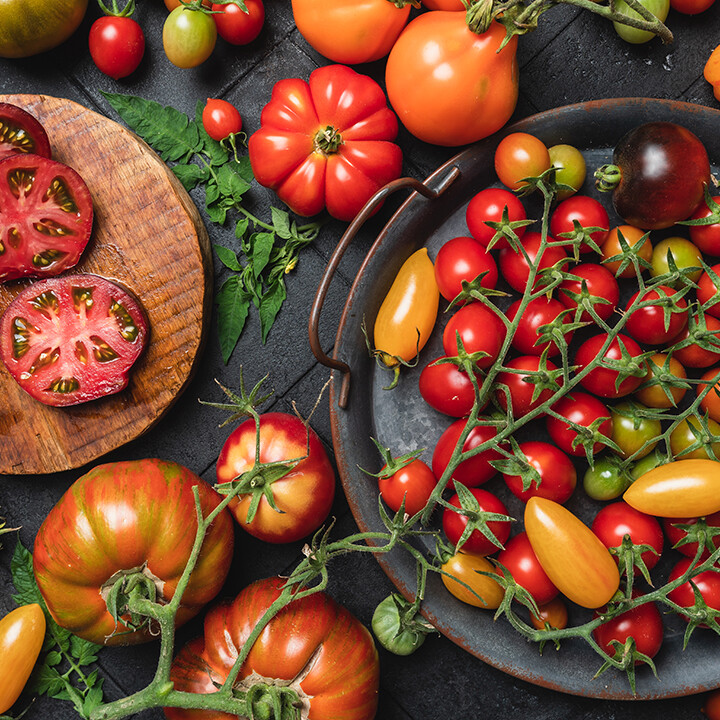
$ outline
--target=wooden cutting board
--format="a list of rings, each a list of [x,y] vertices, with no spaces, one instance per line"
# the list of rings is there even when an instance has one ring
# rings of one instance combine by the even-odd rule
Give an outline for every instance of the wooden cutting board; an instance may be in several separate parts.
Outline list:
[[[51,143],[53,158],[73,167],[85,179],[94,200],[94,225],[92,235],[81,261],[72,272],[91,272],[123,283],[141,299],[150,319],[150,344],[132,371],[129,386],[119,394],[67,408],[52,408],[33,399],[20,388],[0,361],[0,474],[43,474],[79,467],[138,437],[162,417],[190,381],[205,339],[212,300],[212,258],[208,235],[194,203],[171,171],[145,143],[121,125],[72,101],[39,95],[0,95],[0,101],[15,103],[30,112],[44,125]],[[0,314],[29,281],[17,281],[0,285]]]

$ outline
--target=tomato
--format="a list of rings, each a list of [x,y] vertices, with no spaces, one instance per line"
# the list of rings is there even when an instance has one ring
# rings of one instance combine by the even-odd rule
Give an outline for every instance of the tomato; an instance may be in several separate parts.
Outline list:
[[[659,522],[652,516],[636,510],[625,502],[620,501],[603,507],[596,515],[591,526],[592,530],[608,549],[622,546],[624,535],[629,535],[634,545],[648,545],[655,551],[649,550],[642,553],[641,557],[649,571],[658,563],[663,549],[663,533]]]
[[[34,603],[18,607],[0,619],[0,652],[5,670],[0,677],[0,714],[8,711],[19,697],[29,678],[44,642],[46,626],[45,614],[39,604]]]
[[[19,106],[10,103],[0,102],[0,160],[17,153],[34,154],[49,158],[51,157],[51,149],[48,136],[42,124],[31,114]]]
[[[200,65],[209,58],[215,47],[217,36],[217,28],[212,16],[199,9],[181,5],[169,13],[163,25],[163,45],[166,56],[173,65],[182,68],[191,68]]]
[[[451,544],[463,552],[478,555],[489,555],[499,551],[510,535],[511,525],[509,520],[487,520],[488,531],[493,534],[498,542],[494,542],[477,529],[473,529],[460,547],[458,547],[470,519],[465,515],[448,508],[444,509],[442,519],[442,525],[444,533]],[[502,515],[507,515],[507,509],[504,503],[495,495],[480,488],[470,488],[469,490],[477,504],[477,507],[467,509],[473,512],[482,513],[496,513]],[[457,508],[461,508],[461,502],[458,495],[454,495],[449,499],[449,504]]]
[[[562,398],[551,407],[553,411],[562,417],[588,431],[595,424],[598,433],[610,438],[612,430],[611,414],[607,407],[599,400],[591,395],[582,392],[574,391]],[[562,450],[572,456],[585,456],[586,452],[583,435],[576,429],[564,421],[549,414],[546,420],[546,427],[553,441]],[[592,442],[591,449],[592,454],[599,452],[605,446],[601,441]],[[588,442],[592,439],[588,436]]]
[[[485,288],[495,289],[498,277],[497,267],[494,259],[484,246],[471,237],[456,237],[444,242],[437,254],[434,265],[436,280],[440,293],[446,300],[451,301],[462,291],[462,281],[471,282],[484,272],[485,274],[479,284]]]
[[[705,395],[700,403],[700,407],[703,412],[707,412],[710,418],[716,422],[720,422],[720,366],[707,371],[701,376],[701,380],[706,382],[696,385],[696,391],[698,396],[706,389],[708,384],[714,383],[712,388]]]
[[[497,146],[494,156],[494,165],[497,176],[504,185],[512,190],[518,190],[527,185],[525,178],[538,177],[552,166],[548,150],[544,143],[538,138],[528,133],[516,132],[504,137]]]
[[[382,647],[395,655],[404,656],[412,654],[424,643],[428,630],[421,620],[416,620],[414,615],[407,616],[414,612],[411,603],[398,593],[393,593],[382,600],[376,607],[373,613],[371,624],[373,634]]]
[[[716,690],[705,695],[705,700],[701,710],[708,720],[720,720],[720,690]]]
[[[544,333],[543,327],[555,323],[562,314],[561,323],[569,324],[572,320],[564,304],[556,299],[543,296],[529,301],[520,316],[516,330],[512,338],[512,344],[515,349],[526,355],[541,355],[547,348],[547,357],[553,357],[561,352],[558,343],[553,339],[540,341]],[[517,300],[508,307],[507,314],[508,321],[514,321],[521,306],[522,300]],[[564,336],[566,344],[570,343],[574,332],[568,331]]]
[[[517,37],[513,36],[501,50],[501,45],[505,40],[505,29],[500,23],[492,21],[486,32],[478,34],[468,27],[465,12],[430,11],[422,13],[410,21],[398,38],[388,56],[385,74],[387,92],[391,105],[408,131],[422,141],[441,146],[459,146],[485,138],[505,125],[514,112],[518,95]]]
[[[566,144],[558,144],[548,148],[551,164],[555,169],[555,179],[556,183],[568,186],[572,190],[564,189],[558,189],[557,199],[561,201],[569,197],[579,190],[583,184],[586,176],[586,162],[581,152],[573,146]]]
[[[625,459],[632,457],[635,461],[650,453],[656,446],[662,429],[660,420],[646,416],[648,409],[635,403],[627,402],[620,402],[611,409],[613,430],[611,438],[620,449],[618,454]]]
[[[437,315],[439,302],[439,292],[435,278],[434,266],[427,253],[427,248],[422,248],[412,254],[402,265],[381,305],[375,320],[374,331],[374,344],[388,366],[397,365],[397,357],[407,362],[415,358],[426,343],[434,327]]]
[[[697,301],[702,304],[705,312],[717,318],[720,317],[720,301],[718,298],[720,290],[709,273],[705,270],[699,278],[697,290]],[[711,267],[711,271],[717,275],[720,273],[720,263]]]
[[[350,65],[369,62],[383,58],[388,54],[407,23],[412,3],[401,0],[392,3],[385,0],[340,0],[292,0],[292,9],[296,27],[308,44],[325,57],[334,62]]]
[[[670,445],[673,456],[685,459],[700,459],[705,458],[714,459],[707,450],[711,447],[716,458],[720,458],[720,441],[712,441],[712,436],[720,436],[720,423],[711,419],[707,419],[707,427],[701,425],[697,418],[690,416],[679,423],[672,431],[670,435]],[[699,442],[703,444],[690,451],[687,449]]]
[[[601,189],[613,189],[613,204],[618,215],[629,225],[648,230],[666,228],[691,216],[703,199],[705,185],[710,183],[710,166],[706,149],[696,135],[680,125],[664,121],[654,121],[637,126],[625,134],[616,145],[607,183],[601,183]],[[657,0],[664,3],[669,0]]]
[[[506,387],[509,393],[513,416],[517,418],[522,417],[547,401],[554,393],[552,382],[548,374],[558,369],[551,361],[546,361],[541,371],[541,358],[534,356],[521,356],[505,362],[506,370],[499,373],[496,378],[496,398],[499,405],[506,411],[508,403],[506,390],[501,386]],[[544,387],[535,395],[537,385],[531,380],[538,380],[549,384]],[[526,373],[516,371],[527,371]]]
[[[680,333],[687,324],[687,303],[684,297],[678,296],[672,288],[664,285],[658,285],[654,289],[645,291],[642,295],[640,291],[631,296],[626,307],[627,318],[625,328],[631,337],[639,342],[651,345],[658,345],[665,344]],[[639,299],[640,305],[630,312],[630,306]]]
[[[402,152],[394,142],[398,129],[397,118],[387,106],[383,89],[373,80],[341,64],[316,68],[307,81],[297,78],[283,79],[274,84],[270,102],[262,109],[261,128],[251,135],[249,142],[249,156],[254,175],[260,184],[270,188],[297,214],[305,216],[315,215],[325,208],[333,218],[345,221],[352,220],[371,196],[385,184],[399,177],[402,166]]]
[[[673,341],[672,356],[688,368],[704,368],[720,362],[720,320],[710,315],[691,314],[688,319],[688,326]],[[703,343],[709,344],[710,347],[703,347]]]
[[[593,630],[593,635],[596,641],[603,651],[610,657],[620,661],[624,660],[626,655],[625,644],[630,636],[634,641],[634,651],[652,659],[661,648],[664,634],[662,616],[655,603],[651,602],[646,602],[622,613],[603,623]],[[633,662],[636,666],[644,661],[638,658]],[[614,643],[619,643],[621,647],[617,647]]]
[[[0,282],[23,277],[45,277],[59,274],[77,263],[90,237],[93,220],[92,198],[86,184],[78,173],[67,165],[41,156],[16,153],[0,161]]]
[[[533,267],[536,267],[536,278],[542,270],[558,265],[567,259],[567,253],[562,246],[547,244],[539,258],[542,242],[541,232],[527,231],[522,238],[522,244]],[[502,247],[499,253],[499,266],[500,274],[512,288],[518,292],[523,293],[528,283],[530,272],[530,266],[521,251],[517,252],[510,247]],[[557,242],[554,238],[547,236],[547,243]]]
[[[17,295],[0,318],[0,356],[10,374],[29,395],[47,405],[59,407],[79,404],[119,392],[128,386],[130,371],[148,343],[149,334],[147,317],[138,299],[129,291],[117,284],[98,276],[83,274],[50,278],[32,283]]]
[[[639,228],[629,225],[620,225],[610,230],[601,246],[602,264],[618,278],[636,278],[638,272],[642,274],[646,268],[642,261],[649,263],[652,257],[653,248],[645,232]],[[638,267],[637,272],[632,259],[635,255],[638,259]],[[630,247],[627,251],[623,249],[622,240]],[[625,267],[622,263],[627,260]]]
[[[684,367],[676,358],[663,353],[656,353],[646,358],[648,372],[641,385],[634,393],[634,397],[646,406],[654,408],[667,408],[676,407],[685,395],[686,388],[677,386],[678,381],[682,382],[687,377]]]
[[[523,476],[503,473],[503,477],[508,487],[514,495],[524,502],[528,501],[530,497],[538,496],[550,499],[562,504],[571,497],[575,489],[577,481],[577,475],[574,465],[567,455],[551,444],[541,441],[527,441],[519,444],[519,449],[524,455],[527,461],[539,477],[539,481],[534,478],[532,472],[528,478],[531,482],[527,490],[523,490]]]
[[[651,453],[637,461],[632,463],[629,469],[630,480],[635,481],[644,474],[657,467],[670,461],[666,454],[656,447]]]
[[[145,47],[145,37],[141,27],[133,18],[129,17],[104,16],[96,20],[91,26],[88,39],[90,54],[97,68],[105,74],[115,79],[127,77],[135,71],[143,58]]]
[[[498,356],[505,340],[506,330],[505,325],[496,312],[479,302],[473,302],[464,306],[454,313],[446,325],[443,332],[443,347],[446,355],[454,355],[458,354],[460,346],[457,335],[467,353],[487,353],[477,361],[477,366],[482,369],[489,367],[494,363]]]
[[[556,587],[569,599],[582,607],[597,608],[607,603],[619,587],[619,573],[615,560],[597,536],[579,519],[563,506],[545,498],[531,497],[526,506],[524,517],[525,528],[531,545],[542,567]]]
[[[265,16],[265,9],[262,0],[244,0],[247,12],[233,2],[212,4],[213,18],[216,25],[218,34],[226,41],[234,45],[244,45],[253,41],[260,33],[264,24]]]
[[[517,584],[523,587],[533,598],[538,605],[543,605],[553,600],[560,593],[547,575],[534,552],[526,533],[521,532],[509,539],[504,549],[498,555],[498,560],[508,571]]]
[[[716,99],[720,99],[720,46],[716,46],[707,60],[703,70],[703,75],[706,81],[712,85],[713,89],[713,93]]]
[[[714,256],[720,256],[720,223],[712,223],[707,225],[692,225],[688,227],[690,238],[693,244],[703,253]],[[712,212],[705,202],[701,202],[689,220],[696,220],[706,218],[712,214]],[[720,203],[720,196],[712,196],[713,203]],[[720,52],[718,56],[720,59]]]
[[[0,57],[12,58],[27,57],[55,48],[69,38],[79,26],[85,15],[89,0],[54,0],[50,3],[46,0],[3,0],[0,4]]]
[[[169,12],[173,10],[178,7],[182,7],[183,3],[183,0],[164,0],[164,3],[168,11]],[[210,9],[212,4],[210,0],[202,0],[202,6]]]
[[[238,110],[230,103],[224,100],[208,98],[202,112],[202,119],[203,127],[210,137],[219,142],[232,134],[239,133],[242,128],[242,119]]]
[[[592,304],[595,312],[600,318],[607,321],[613,313],[619,301],[620,294],[618,283],[613,274],[604,266],[592,263],[575,265],[568,274],[568,278],[561,283],[559,287],[558,298],[569,308],[576,308],[580,302],[584,306],[588,303]],[[591,320],[592,316],[588,310],[584,310],[579,319],[584,322]]]
[[[513,193],[506,189],[490,187],[482,190],[472,197],[466,209],[466,222],[471,235],[485,247],[489,244],[497,231],[486,223],[500,223],[505,209],[507,213],[507,218],[509,222],[523,221],[527,219],[526,211],[520,199]],[[516,235],[521,238],[525,231],[525,225],[515,228]],[[504,240],[499,240],[498,248],[508,243]]]
[[[720,465],[715,460],[705,459],[686,459],[676,460],[659,466],[637,478],[624,494],[623,498],[629,505],[642,512],[659,517],[702,517],[720,511]]]
[[[372,720],[377,710],[379,678],[379,659],[371,634],[353,615],[324,592],[317,593],[292,601],[270,620],[244,662],[235,686],[257,697],[256,716],[267,709],[269,701],[267,685],[279,686],[297,695],[294,702],[301,703],[313,720]],[[173,661],[169,677],[176,690],[204,694],[215,692],[228,676],[240,651],[260,619],[280,595],[285,579],[277,577],[260,580],[248,586],[230,603],[215,604],[205,616],[202,636],[186,644]],[[164,708],[168,720],[218,720],[229,716],[218,712]]]
[[[654,246],[651,257],[650,276],[657,277],[671,272],[669,256],[670,256],[677,270],[687,270],[684,276],[696,283],[702,272],[702,252],[686,238],[673,236],[662,240]],[[681,287],[683,282],[679,280],[674,282],[668,281],[667,284]]]
[[[247,473],[252,473],[256,463],[283,463],[290,466],[288,472],[278,479],[272,468],[261,469],[259,474],[252,476],[252,483],[231,502],[229,508],[240,526],[252,535],[266,542],[280,543],[293,542],[305,537],[320,527],[329,514],[334,497],[335,475],[325,450],[317,435],[296,416],[284,413],[271,412],[260,415],[259,456],[256,456],[256,427],[254,419],[248,419],[236,428],[225,441],[217,462],[216,471],[218,483],[231,483]],[[256,498],[260,497],[255,516],[248,521],[248,512]],[[277,510],[272,507],[267,496],[271,491]]]
[[[476,487],[484,483],[497,473],[489,462],[502,458],[500,454],[494,447],[490,447],[484,451],[463,460],[456,468],[452,478],[468,487]],[[435,477],[440,479],[445,471],[466,424],[466,420],[460,419],[454,422],[442,433],[435,447],[432,459],[432,467]],[[497,433],[496,427],[479,425],[471,430],[462,447],[462,452],[467,452],[492,439]]]
[[[568,612],[567,607],[564,602],[559,596],[552,600],[538,607],[539,616],[537,618],[532,612],[530,615],[531,624],[538,630],[551,629],[564,629],[568,623]]]
[[[472,381],[465,372],[452,362],[441,362],[448,356],[444,356],[429,363],[421,371],[418,382],[419,391],[424,400],[435,410],[453,417],[463,417],[469,415],[475,401],[475,391]]]
[[[715,610],[720,611],[720,573],[713,570],[707,570],[692,577],[692,582],[711,612]],[[684,608],[692,608],[695,604],[695,594],[693,586],[687,581],[668,593],[668,599]],[[690,567],[692,563],[692,558],[682,557],[671,570],[667,582],[672,582],[682,576]],[[683,614],[682,617],[686,620],[690,618]],[[708,627],[703,622],[699,627]]]
[[[422,0],[422,6],[428,10],[436,10],[459,11],[466,9],[461,0]]]
[[[80,637],[99,644],[136,644],[154,639],[155,629],[144,626],[132,632],[125,624],[129,618],[125,615],[116,623],[107,608],[106,599],[113,583],[133,579],[155,584],[159,603],[171,599],[192,551],[197,529],[195,502],[193,488],[197,487],[203,516],[207,516],[220,502],[220,496],[192,471],[175,463],[154,458],[98,465],[73,483],[44,520],[36,536],[34,548],[34,572],[37,583],[51,614],[57,623]],[[231,515],[224,510],[208,529],[200,555],[185,592],[176,619],[178,626],[196,615],[220,590],[229,571],[233,548],[233,524]]]
[[[613,25],[616,32],[622,39],[631,44],[642,44],[651,40],[656,36],[652,32],[636,28],[614,21]],[[670,6],[670,0],[641,0],[641,4],[662,22],[666,21]],[[634,19],[641,19],[640,14],[629,6],[624,0],[617,0],[616,11]]]
[[[421,460],[416,458],[391,474],[386,476],[381,473],[379,480],[379,490],[382,497],[391,510],[397,513],[404,499],[405,505],[405,512],[410,516],[414,515],[424,508],[437,483],[436,479],[428,465]]]
[[[589,234],[593,242],[598,246],[602,244],[605,238],[605,233],[610,229],[610,221],[606,210],[598,201],[591,197],[583,195],[574,195],[559,203],[550,217],[550,234],[557,238],[566,233],[574,233],[576,222],[583,228],[599,227],[600,229]],[[586,243],[582,243],[579,247],[580,252],[586,253],[594,249]]]
[[[588,467],[583,476],[583,488],[588,496],[594,500],[607,501],[619,497],[629,486],[631,478],[621,470],[618,460],[612,456],[605,456],[594,459],[593,467]]]
[[[662,518],[662,526],[665,534],[671,546],[687,557],[695,557],[698,547],[698,542],[687,542],[683,544],[677,544],[687,537],[688,531],[679,526],[686,525],[695,525],[699,518]],[[720,526],[720,512],[716,512],[709,515],[705,518],[707,525],[715,527]],[[720,536],[716,535],[711,540],[712,545],[717,549],[720,545]],[[704,548],[701,558],[706,559],[710,554],[707,548]]]
[[[480,573],[497,573],[495,566],[484,556],[458,552],[453,555],[442,564],[441,568],[443,572],[441,579],[447,590],[458,599],[467,604],[485,609],[497,609],[504,598],[504,591],[497,581],[490,577]]]
[[[619,333],[604,352],[600,364],[585,375],[580,382],[584,388],[601,397],[608,398],[616,398],[624,396],[636,390],[642,382],[645,374],[645,367],[642,361],[642,349],[632,338]],[[575,360],[581,372],[599,357],[607,340],[606,335],[600,334],[591,337],[583,342],[577,350]],[[623,369],[608,367],[603,361],[619,364]],[[637,375],[631,373],[642,373]]]
[[[693,15],[701,13],[708,9],[714,4],[715,0],[670,0],[670,7],[678,12],[688,15]]]

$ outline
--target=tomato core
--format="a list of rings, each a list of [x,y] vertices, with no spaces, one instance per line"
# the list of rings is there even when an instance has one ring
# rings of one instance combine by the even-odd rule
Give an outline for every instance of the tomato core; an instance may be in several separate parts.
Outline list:
[[[327,155],[337,153],[339,149],[344,143],[342,136],[338,130],[331,125],[327,125],[319,130],[315,135],[313,143],[315,151]]]

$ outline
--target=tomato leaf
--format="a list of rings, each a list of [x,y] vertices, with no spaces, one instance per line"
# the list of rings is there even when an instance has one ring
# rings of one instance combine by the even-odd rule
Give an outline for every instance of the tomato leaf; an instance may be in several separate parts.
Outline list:
[[[287,295],[284,281],[281,275],[276,281],[267,291],[262,297],[259,309],[261,324],[262,338],[262,342],[265,343],[269,332],[282,305]]]
[[[250,296],[242,285],[240,276],[232,276],[226,280],[216,295],[216,301],[218,308],[218,327],[222,356],[226,365],[244,327],[248,314],[250,303]]]
[[[192,163],[186,164],[177,164],[171,169],[181,182],[183,186],[188,192],[192,190],[201,182],[207,180],[209,173],[196,164]]]
[[[242,272],[243,267],[236,253],[225,246],[215,244],[214,248],[219,259],[225,267],[236,272]]]
[[[44,602],[34,578],[32,562],[32,555],[18,539],[11,561],[11,572],[16,592],[12,597],[15,602],[21,605],[37,603],[44,607]]]

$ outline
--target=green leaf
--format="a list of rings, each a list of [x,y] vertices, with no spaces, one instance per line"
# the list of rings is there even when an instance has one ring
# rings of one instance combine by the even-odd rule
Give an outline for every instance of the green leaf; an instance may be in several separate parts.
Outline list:
[[[102,685],[98,684],[90,689],[85,697],[83,707],[87,718],[103,701],[103,696]]]
[[[53,667],[57,665],[61,662],[63,658],[61,653],[57,651],[50,651],[45,658],[45,664],[49,667]]]
[[[248,230],[249,226],[249,221],[247,217],[242,217],[237,221],[235,230],[235,234],[236,238],[241,239],[245,236]]]
[[[236,253],[230,249],[224,246],[216,244],[214,248],[219,259],[225,267],[236,272],[242,272],[243,267]]]
[[[265,343],[267,336],[286,297],[286,291],[283,279],[280,277],[267,291],[263,296],[259,310],[261,323],[262,339],[263,343]]]
[[[199,166],[193,163],[187,164],[177,164],[172,167],[173,172],[181,182],[183,186],[188,192],[194,189],[201,182],[205,181],[209,174]]]
[[[293,235],[291,230],[289,214],[287,212],[274,207],[271,207],[272,224],[278,236],[283,239],[290,239]]]
[[[275,239],[275,233],[261,232],[263,233],[256,233],[251,236],[251,255],[249,258],[252,265],[254,277],[258,279],[267,266],[274,245]]]
[[[97,653],[102,647],[102,646],[76,636],[72,634],[70,645],[70,651],[79,666],[84,666],[92,663],[97,660]]]
[[[31,682],[31,689],[40,694],[47,694],[53,698],[59,693],[64,690],[65,682],[58,671],[53,667],[43,664],[38,671],[33,674]]]
[[[38,603],[44,608],[44,602],[41,595],[34,576],[32,555],[18,539],[11,561],[11,572],[15,588],[17,592],[12,596],[14,601],[21,605]]]
[[[216,303],[218,307],[218,329],[222,356],[225,364],[229,362],[230,356],[238,341],[246,321],[249,309],[250,301],[249,295],[243,286],[239,276],[232,276],[224,283],[216,295]]]
[[[242,197],[250,188],[250,182],[243,177],[240,164],[236,162],[228,162],[217,169],[217,179],[220,192],[225,196],[239,203],[242,199]]]

